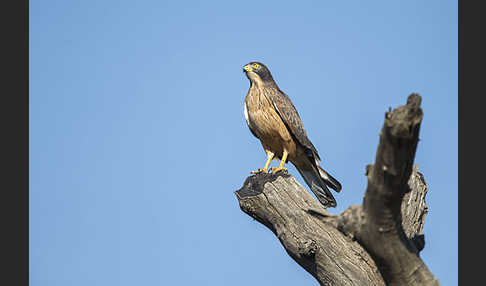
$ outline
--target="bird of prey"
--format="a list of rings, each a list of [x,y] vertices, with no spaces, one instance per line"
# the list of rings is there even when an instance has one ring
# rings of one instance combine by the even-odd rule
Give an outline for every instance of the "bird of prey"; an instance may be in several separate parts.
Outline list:
[[[319,165],[320,158],[316,149],[307,136],[301,119],[296,109],[290,99],[276,84],[268,68],[260,62],[251,62],[242,68],[250,82],[250,86],[244,102],[244,113],[247,124],[253,135],[259,139],[267,156],[265,167],[252,172],[254,174],[267,173],[271,161],[277,158],[281,161],[279,166],[270,168],[273,174],[286,169],[284,165],[288,160],[294,165],[318,199],[326,207],[336,207],[336,201],[328,188],[333,188],[337,192],[341,191],[342,185]]]

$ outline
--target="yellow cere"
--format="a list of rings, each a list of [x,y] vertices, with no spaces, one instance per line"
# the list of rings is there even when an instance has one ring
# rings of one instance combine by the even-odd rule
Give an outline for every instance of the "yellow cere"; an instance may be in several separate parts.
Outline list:
[[[245,65],[244,68],[246,71],[252,71],[252,67],[249,65]]]

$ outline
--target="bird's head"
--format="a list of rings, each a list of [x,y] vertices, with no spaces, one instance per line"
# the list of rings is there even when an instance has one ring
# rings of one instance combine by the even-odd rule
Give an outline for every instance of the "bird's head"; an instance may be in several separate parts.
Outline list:
[[[258,86],[263,85],[269,83],[274,83],[273,77],[272,76],[268,68],[263,64],[259,62],[251,62],[249,63],[243,67],[243,70],[250,81],[251,84],[254,84]]]

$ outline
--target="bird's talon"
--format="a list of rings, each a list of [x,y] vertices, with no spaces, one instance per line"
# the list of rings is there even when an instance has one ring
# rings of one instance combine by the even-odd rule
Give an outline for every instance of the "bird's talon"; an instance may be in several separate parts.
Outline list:
[[[269,172],[263,169],[260,168],[256,171],[251,171],[251,174],[258,174],[263,173],[267,173]]]
[[[271,170],[273,174],[274,172],[274,174],[281,171],[288,171],[287,168],[281,167],[272,167]]]

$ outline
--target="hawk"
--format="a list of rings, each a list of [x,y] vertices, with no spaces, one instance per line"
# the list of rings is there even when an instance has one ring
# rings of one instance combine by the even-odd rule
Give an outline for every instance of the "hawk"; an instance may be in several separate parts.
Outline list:
[[[271,161],[279,159],[280,163],[278,167],[271,167],[272,174],[285,170],[284,165],[288,160],[294,165],[320,202],[326,207],[336,207],[336,201],[328,188],[333,188],[337,192],[341,191],[342,185],[319,165],[320,158],[316,149],[307,136],[301,119],[296,109],[290,99],[276,84],[268,68],[260,62],[251,62],[242,68],[250,82],[250,86],[244,102],[244,114],[248,126],[253,135],[259,139],[268,157],[264,168],[251,172],[252,174],[267,173]]]

